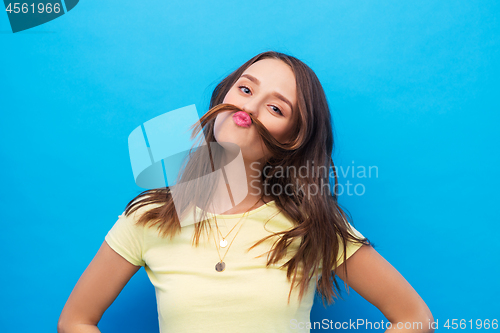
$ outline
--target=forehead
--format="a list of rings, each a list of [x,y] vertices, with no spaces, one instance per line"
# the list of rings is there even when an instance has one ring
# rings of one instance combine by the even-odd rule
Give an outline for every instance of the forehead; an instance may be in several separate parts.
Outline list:
[[[292,103],[295,103],[296,97],[296,88],[295,77],[292,70],[289,65],[278,59],[263,59],[256,62],[246,69],[242,74],[250,74],[259,80],[262,88],[276,91],[284,95],[291,100]]]

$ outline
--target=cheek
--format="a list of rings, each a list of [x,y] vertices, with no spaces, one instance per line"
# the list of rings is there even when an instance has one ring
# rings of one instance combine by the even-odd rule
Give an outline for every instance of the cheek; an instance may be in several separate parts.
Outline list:
[[[214,127],[213,132],[214,130],[214,136],[217,142],[218,140],[218,134],[219,136],[221,122],[220,121],[220,113],[216,118],[214,123]]]
[[[226,112],[219,113],[216,118],[214,124],[214,135],[216,139],[217,141],[217,139],[220,134],[221,129],[223,126],[223,124],[225,121],[230,112],[231,111],[224,111]]]
[[[274,124],[267,127],[268,131],[272,134],[274,138],[278,140],[279,142],[284,143],[290,134],[291,128],[288,124]]]
[[[230,89],[224,98],[223,103],[234,104],[237,102],[237,95],[234,91],[233,89]]]

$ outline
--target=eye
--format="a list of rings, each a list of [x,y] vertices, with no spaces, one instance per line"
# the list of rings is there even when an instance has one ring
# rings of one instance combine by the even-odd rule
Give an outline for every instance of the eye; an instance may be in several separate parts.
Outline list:
[[[237,87],[239,88],[238,89],[243,92],[243,93],[247,95],[251,94],[251,91],[247,86],[241,85]],[[277,107],[273,105],[271,105],[272,110],[276,113],[282,116],[283,116],[283,114],[281,110]]]
[[[239,86],[238,89],[239,87],[240,91],[242,91],[246,94],[250,93],[251,92],[249,88],[245,86]],[[247,90],[248,92],[242,90],[241,88],[243,88]]]
[[[283,114],[279,108],[273,105],[271,105],[271,107],[273,110],[274,111],[279,114],[282,115],[283,115]]]

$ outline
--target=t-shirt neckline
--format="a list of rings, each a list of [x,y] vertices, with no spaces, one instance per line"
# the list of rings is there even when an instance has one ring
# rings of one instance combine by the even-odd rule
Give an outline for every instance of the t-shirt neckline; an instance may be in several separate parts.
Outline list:
[[[248,216],[256,213],[264,209],[273,205],[275,205],[275,200],[272,200],[258,207],[247,212],[242,213],[228,214],[215,214],[208,212],[207,211],[207,216],[211,217],[215,217],[214,216],[218,219],[226,219],[239,218],[245,216],[243,215]],[[202,211],[201,210],[197,205],[196,208],[198,211]]]

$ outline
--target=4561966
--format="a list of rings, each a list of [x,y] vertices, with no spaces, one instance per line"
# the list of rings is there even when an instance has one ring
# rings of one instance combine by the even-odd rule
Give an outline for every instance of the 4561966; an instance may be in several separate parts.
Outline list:
[[[443,327],[450,329],[498,329],[498,319],[492,319],[494,320],[487,319],[481,320],[483,319],[476,319],[475,321],[472,319],[468,320],[464,319],[447,319]]]
[[[41,13],[60,13],[61,9],[60,3],[53,3],[55,4],[48,3],[46,4],[42,3],[38,3],[36,7],[36,12],[34,3],[30,4],[24,3],[9,3],[7,7],[6,6],[6,11],[10,13]]]

